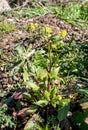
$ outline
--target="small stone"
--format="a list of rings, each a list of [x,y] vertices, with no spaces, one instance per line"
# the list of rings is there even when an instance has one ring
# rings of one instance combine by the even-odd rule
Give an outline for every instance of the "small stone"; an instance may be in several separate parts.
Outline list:
[[[3,81],[1,77],[0,82],[1,84]]]
[[[4,90],[7,86],[8,85],[3,85],[2,87]]]
[[[13,78],[15,81],[19,81],[19,78],[17,76],[13,76]]]
[[[16,84],[16,82],[17,81],[13,80],[13,84]]]
[[[55,82],[55,85],[59,86],[60,84],[60,80],[55,80],[54,84]]]
[[[68,117],[72,116],[72,112],[69,111],[67,114],[67,118]]]
[[[85,122],[88,126],[88,116],[85,120]]]
[[[8,3],[7,0],[0,0],[0,12],[7,11],[11,10],[11,8]]]
[[[5,49],[9,49],[10,47],[10,45],[8,43],[5,47]]]
[[[2,82],[3,85],[7,85],[7,82]]]
[[[0,70],[3,71],[4,71],[4,67],[0,67]]]
[[[83,85],[81,84],[77,84],[78,89],[79,88],[82,88]]]
[[[8,81],[9,84],[12,84],[13,82],[12,78],[9,78]]]
[[[2,86],[0,83],[0,88],[1,90]]]
[[[8,77],[6,73],[2,73],[0,77],[1,78],[7,78]]]
[[[6,83],[8,82],[8,78],[3,78],[3,82]]]

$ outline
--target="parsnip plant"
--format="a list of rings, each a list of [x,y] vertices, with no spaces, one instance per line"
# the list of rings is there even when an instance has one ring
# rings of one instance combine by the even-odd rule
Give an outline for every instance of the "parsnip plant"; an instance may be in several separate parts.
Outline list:
[[[28,112],[30,113],[30,118],[25,127],[24,130],[52,130],[52,129],[56,130],[60,130],[60,121],[64,120],[67,116],[68,110],[69,112],[70,104],[69,106],[70,101],[65,94],[62,94],[61,89],[62,84],[65,82],[63,77],[67,75],[68,76],[72,74],[73,73],[79,72],[78,68],[76,68],[77,64],[76,54],[78,54],[78,52],[76,48],[76,53],[70,53],[71,54],[67,53],[68,49],[69,51],[70,52],[69,46],[71,46],[71,44],[64,45],[63,39],[64,39],[67,33],[64,29],[57,34],[56,35],[50,27],[45,27],[41,25],[30,23],[28,29],[30,38],[30,42],[26,47],[23,45],[19,45],[15,47],[14,64],[12,67],[12,74],[14,75],[18,73],[23,77],[23,82],[22,86],[24,86],[28,89],[28,93],[22,94],[25,99],[30,101],[29,108]],[[69,72],[65,72],[66,68],[64,68],[70,65],[70,64],[74,66],[67,71]],[[40,46],[36,48],[36,47],[33,48],[34,44],[37,40],[37,43],[40,43],[41,47]],[[72,60],[73,57],[73,62],[71,62]],[[67,57],[68,59],[65,58]]]

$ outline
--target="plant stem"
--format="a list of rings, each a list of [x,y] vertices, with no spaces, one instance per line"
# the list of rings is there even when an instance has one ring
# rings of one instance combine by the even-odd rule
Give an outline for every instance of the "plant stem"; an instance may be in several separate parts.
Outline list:
[[[49,58],[49,62],[48,75],[48,90],[49,92],[51,88],[50,87],[50,83],[51,81],[50,76],[52,65],[51,52],[51,46],[49,42],[49,44],[48,47],[49,45],[48,50]]]

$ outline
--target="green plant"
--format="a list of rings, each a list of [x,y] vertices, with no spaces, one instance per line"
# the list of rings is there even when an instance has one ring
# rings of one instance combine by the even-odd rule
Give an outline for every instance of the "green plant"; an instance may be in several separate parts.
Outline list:
[[[64,4],[64,3],[59,5],[59,8],[55,10],[56,17],[60,17],[64,20],[69,23],[77,26],[78,25],[83,27],[87,26],[85,27],[88,27],[88,12],[87,14],[88,10],[88,2],[85,2],[85,4],[81,4],[76,2],[71,2],[70,4],[68,3],[69,4]]]
[[[88,9],[88,1],[86,2],[85,3],[85,4],[81,6],[81,19],[88,21],[88,13],[87,15]]]
[[[23,86],[25,86],[29,91],[29,93],[27,93],[23,94],[23,97],[31,101],[31,103],[28,111],[33,114],[32,115],[25,127],[25,130],[29,129],[33,130],[36,125],[38,128],[38,130],[40,129],[55,129],[59,130],[59,122],[66,118],[70,106],[69,105],[70,101],[66,96],[61,95],[60,91],[61,83],[65,82],[63,80],[63,79],[58,76],[59,71],[58,56],[60,52],[59,52],[64,43],[62,40],[66,36],[66,32],[67,31],[63,30],[57,34],[54,33],[52,29],[48,27],[40,26],[37,24],[30,23],[29,26],[29,34],[32,38],[30,40],[31,42],[35,42],[36,40],[40,40],[44,46],[43,48],[34,49],[33,50],[32,45],[28,45],[27,48],[21,45],[16,46],[15,49],[15,53],[14,58],[15,62],[13,66],[12,67],[12,75],[18,73],[19,71],[23,78]],[[49,118],[51,118],[51,120],[49,123]],[[55,126],[54,125],[55,120],[56,121]],[[64,115],[63,113],[64,110]],[[53,121],[54,118],[54,123]],[[31,126],[30,124],[31,121]],[[44,119],[45,117],[45,121]]]
[[[82,89],[78,89],[78,92],[86,97],[88,97],[88,89],[86,88]]]
[[[5,106],[1,106],[3,104],[0,104],[0,123],[0,127],[5,126],[3,127],[8,127],[12,128],[16,125],[15,124],[12,120],[12,117],[7,114],[6,115],[7,107]]]
[[[1,21],[0,24],[0,33],[4,33],[13,31],[15,29],[15,25],[11,23],[9,23],[5,21]]]
[[[1,15],[8,16],[10,14],[12,14],[14,16],[26,17],[30,17],[44,15],[48,13],[46,12],[53,14],[54,14],[56,9],[58,8],[56,7],[45,5],[44,7],[42,4],[42,6],[38,4],[35,4],[33,8],[28,8],[24,7],[22,8],[18,7],[18,10],[13,10],[9,12],[10,11],[4,12],[2,12]]]
[[[39,130],[46,129],[59,129],[59,124],[62,120],[66,118],[68,111],[70,107],[69,102],[70,102],[65,93],[62,93],[62,86],[67,83],[71,80],[74,84],[73,77],[75,77],[75,79],[79,78],[83,76],[86,76],[87,72],[87,65],[86,61],[87,55],[85,47],[87,45],[86,43],[82,45],[80,43],[79,45],[74,43],[75,42],[68,43],[64,43],[63,40],[66,35],[66,31],[64,30],[63,30],[57,34],[55,34],[51,28],[36,24],[30,23],[28,27],[29,35],[30,39],[30,43],[26,45],[22,45],[22,44],[15,46],[14,51],[14,61],[13,66],[9,69],[13,69],[11,71],[12,75],[16,75],[18,72],[23,78],[23,83],[19,86],[24,86],[28,89],[29,93],[22,94],[24,95],[23,96],[26,100],[30,100],[29,110],[28,110],[31,115],[32,113],[32,115],[25,127],[25,130],[30,129],[34,129],[35,125],[37,129],[41,129]],[[38,47],[36,47],[36,42],[40,43],[39,44]],[[32,125],[29,124],[31,123]]]
[[[14,73],[14,75],[18,73],[19,72],[23,78],[23,81],[22,86],[24,86],[28,89],[29,93],[27,93],[23,94],[23,96],[26,100],[30,100],[29,113],[32,113],[32,115],[25,127],[25,130],[30,129],[34,129],[35,125],[36,126],[40,129],[45,129],[45,125],[48,129],[59,129],[59,124],[62,120],[66,118],[68,111],[70,107],[69,102],[70,102],[65,93],[62,93],[62,86],[66,83],[71,80],[73,82],[72,78],[75,77],[75,79],[86,75],[87,73],[87,64],[85,59],[87,58],[87,54],[85,50],[86,43],[85,45],[80,45],[73,43],[75,42],[68,43],[64,43],[63,40],[66,35],[66,31],[64,30],[63,30],[57,34],[55,34],[51,28],[36,24],[30,23],[28,27],[29,34],[30,38],[30,43],[27,45],[17,45],[14,49],[14,61],[15,61],[11,69],[12,69],[12,76]],[[35,43],[36,45],[36,41],[40,43],[36,49]],[[32,125],[29,124],[31,123]]]

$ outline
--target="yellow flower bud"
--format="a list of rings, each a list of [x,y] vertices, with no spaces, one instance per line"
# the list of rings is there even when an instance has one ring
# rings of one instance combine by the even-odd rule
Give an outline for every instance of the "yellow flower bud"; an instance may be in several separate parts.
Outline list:
[[[46,26],[45,30],[47,34],[49,34],[53,32],[52,29],[53,28],[47,27]]]
[[[52,49],[57,49],[57,45],[55,44],[53,44],[51,45]]]
[[[36,23],[34,24],[36,28],[38,27],[38,23]]]
[[[61,35],[61,32],[59,30],[58,35]]]
[[[29,25],[29,29],[32,30],[36,29],[35,28],[35,24],[31,23]]]
[[[62,40],[58,42],[61,44],[65,44],[64,43]]]
[[[61,33],[61,35],[63,38],[66,37],[67,33],[66,30],[62,30]]]
[[[61,30],[63,31],[58,32],[58,35],[64,38],[67,34],[66,30]]]
[[[59,101],[62,100],[62,96],[60,95],[57,96],[57,97]]]

